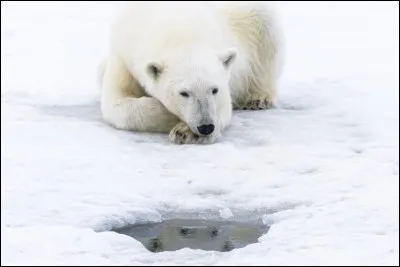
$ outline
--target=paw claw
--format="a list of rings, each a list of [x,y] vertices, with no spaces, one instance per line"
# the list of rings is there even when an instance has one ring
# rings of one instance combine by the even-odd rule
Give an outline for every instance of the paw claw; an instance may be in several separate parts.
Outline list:
[[[169,135],[169,138],[171,142],[178,144],[192,144],[203,143],[201,144],[209,143],[213,143],[215,139],[215,136],[200,136],[192,132],[189,127],[186,123],[180,122],[182,123],[177,124],[171,131]]]
[[[236,109],[249,110],[261,110],[273,108],[273,104],[269,97],[263,96],[253,96],[245,100],[241,103],[235,106]]]

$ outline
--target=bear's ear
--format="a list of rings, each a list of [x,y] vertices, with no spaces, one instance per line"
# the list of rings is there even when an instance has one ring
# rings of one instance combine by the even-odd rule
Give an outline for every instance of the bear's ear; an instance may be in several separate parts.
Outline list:
[[[220,55],[220,59],[221,59],[225,67],[225,68],[229,68],[234,61],[237,55],[237,51],[236,48],[229,48],[229,49]]]
[[[156,61],[151,61],[153,62],[148,63],[146,68],[147,72],[154,81],[157,81],[161,74],[163,70],[163,66],[160,62]]]

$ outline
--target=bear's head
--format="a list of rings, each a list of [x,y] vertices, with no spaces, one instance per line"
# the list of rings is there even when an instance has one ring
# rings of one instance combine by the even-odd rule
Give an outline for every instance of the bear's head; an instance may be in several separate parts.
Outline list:
[[[146,90],[151,95],[161,101],[168,110],[186,123],[195,134],[202,136],[213,135],[218,136],[225,127],[230,123],[232,112],[232,104],[229,84],[231,67],[235,60],[237,53],[236,48],[230,48],[223,51],[213,51],[209,49],[204,49],[198,48],[189,50],[181,50],[161,59],[150,61],[146,66],[146,72],[148,77],[146,85]]]

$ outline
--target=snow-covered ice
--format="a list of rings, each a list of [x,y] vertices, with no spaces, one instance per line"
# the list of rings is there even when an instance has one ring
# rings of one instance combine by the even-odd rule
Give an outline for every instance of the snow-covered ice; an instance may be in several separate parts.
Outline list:
[[[232,126],[218,143],[208,146],[178,146],[168,143],[166,135],[132,133],[114,130],[100,120],[95,70],[107,47],[107,28],[119,2],[1,2],[1,264],[54,265],[185,265],[291,265],[399,265],[399,2],[277,2],[282,15],[287,45],[286,61],[279,92],[280,107],[274,110],[255,112],[235,112]],[[272,224],[269,233],[260,238],[260,242],[228,253],[185,249],[174,252],[150,253],[137,240],[111,232],[96,232],[139,221],[159,221],[170,211],[180,213],[202,211],[205,217],[229,210],[233,215],[248,212]]]

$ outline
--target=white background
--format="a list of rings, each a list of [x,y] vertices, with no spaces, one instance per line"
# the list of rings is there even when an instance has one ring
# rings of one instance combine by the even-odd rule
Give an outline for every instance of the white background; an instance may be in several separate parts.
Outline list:
[[[1,2],[1,264],[104,264],[147,265],[151,264],[256,265],[288,264],[399,265],[399,2],[277,2],[282,15],[287,44],[286,63],[279,90],[279,109],[265,111],[241,111],[234,114],[232,126],[218,143],[208,146],[178,146],[168,143],[166,135],[145,134],[117,131],[104,124],[100,116],[96,83],[96,66],[106,53],[109,22],[120,2]],[[254,216],[262,216],[272,226],[268,234],[260,238],[260,243],[227,253],[183,249],[179,251],[153,254],[132,238],[114,233],[97,231],[145,220],[159,221],[167,211],[182,212],[203,211],[205,218],[213,213],[229,214],[228,209],[237,215],[248,211]]]

